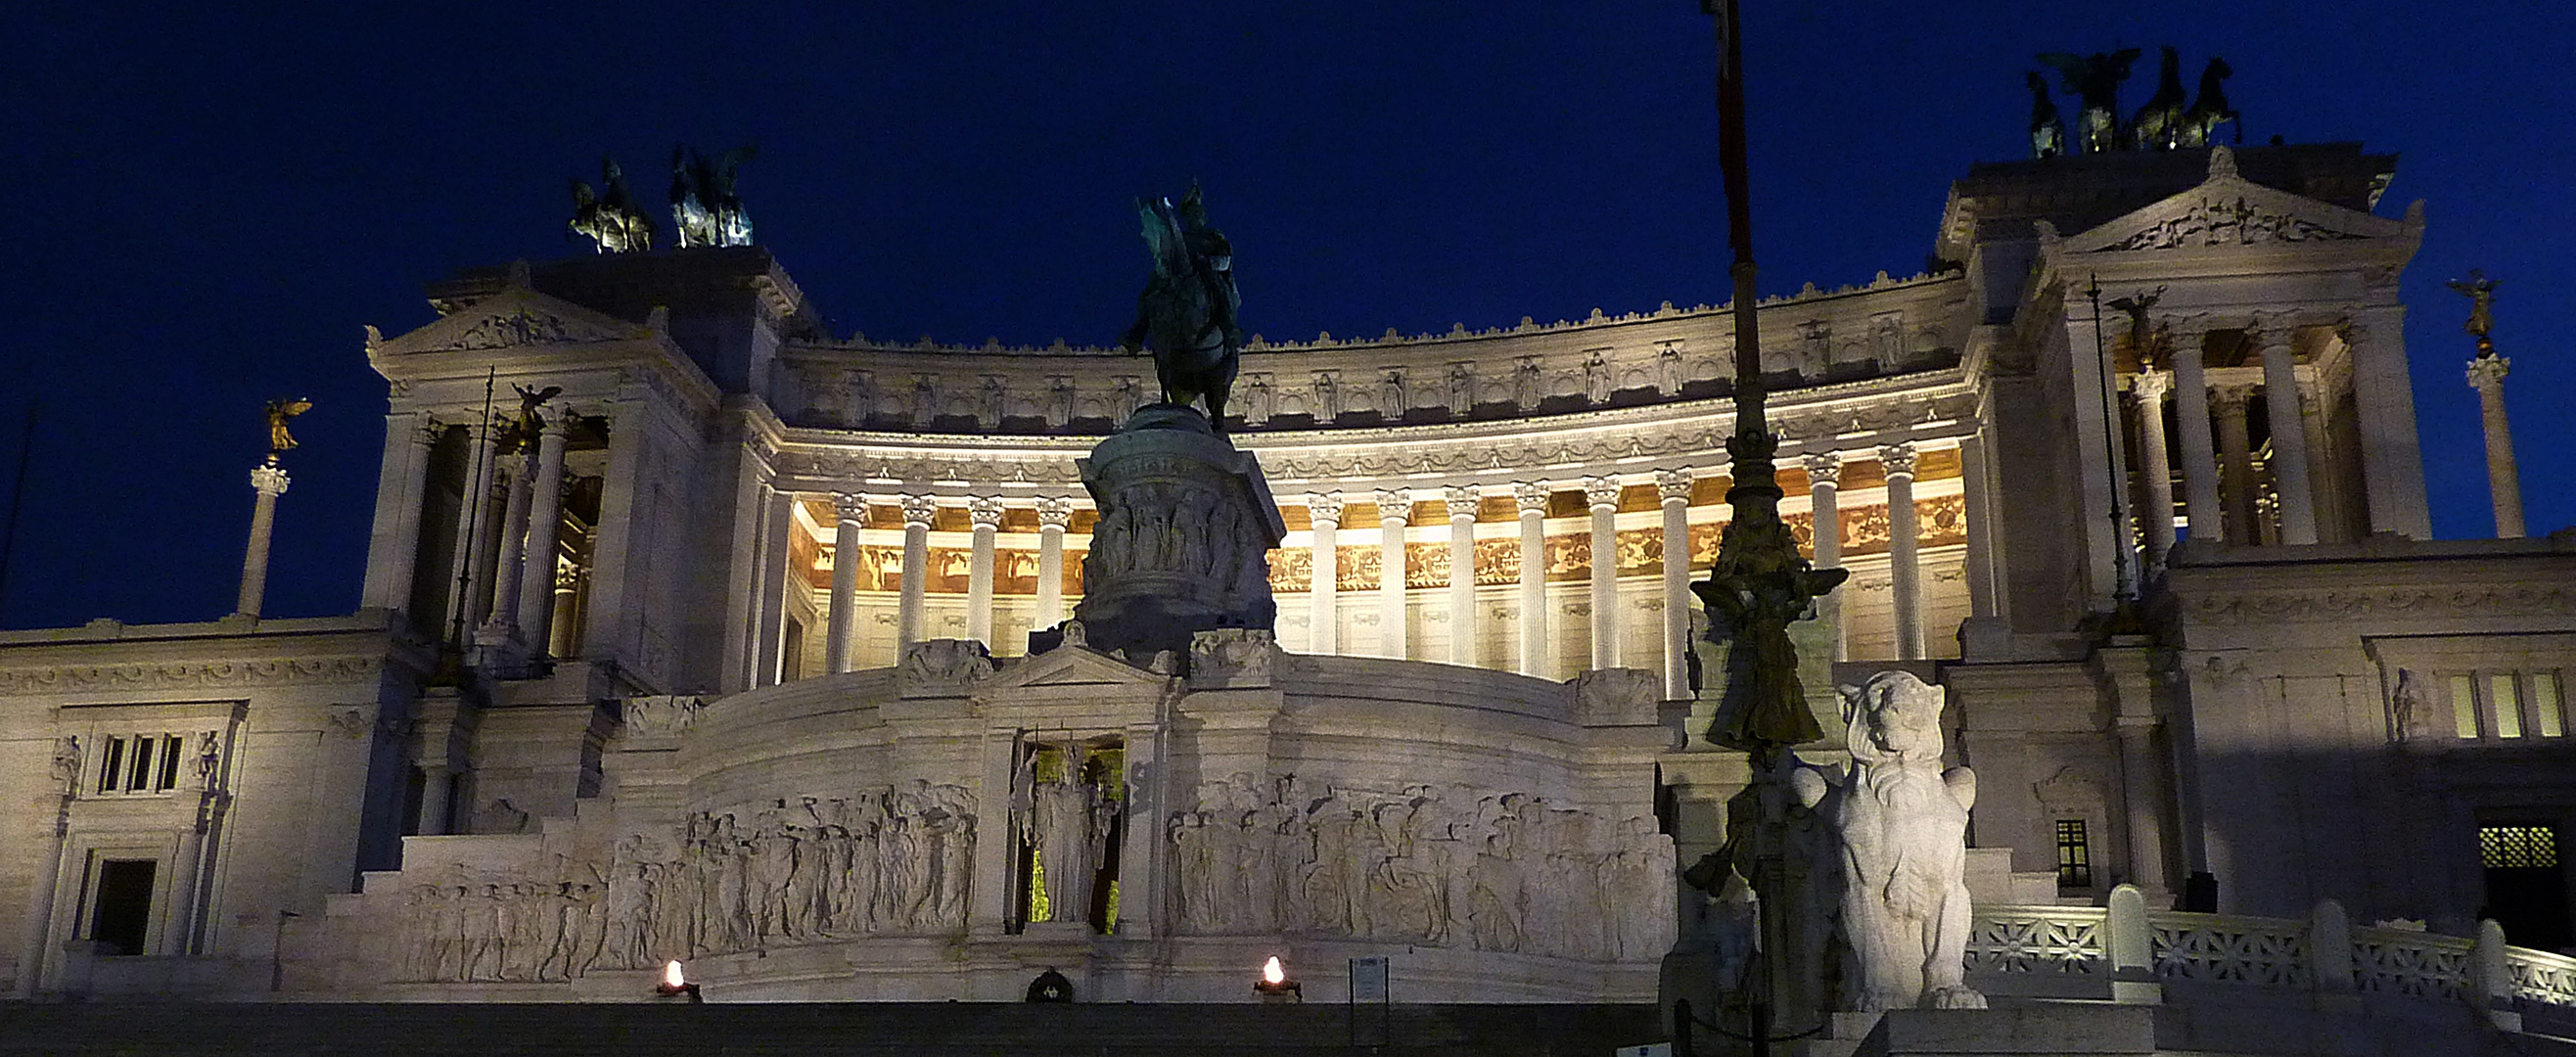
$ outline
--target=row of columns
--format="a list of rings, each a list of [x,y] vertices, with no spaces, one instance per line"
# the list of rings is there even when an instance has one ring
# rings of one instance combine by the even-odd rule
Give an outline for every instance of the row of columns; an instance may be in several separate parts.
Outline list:
[[[464,507],[457,519],[453,552],[464,564],[448,589],[450,628],[460,629],[475,643],[486,646],[512,645],[532,656],[561,651],[551,631],[557,600],[557,554],[565,477],[565,456],[576,417],[559,412],[541,429],[534,452],[500,453],[502,435],[497,428],[476,429],[466,468]],[[498,505],[490,501],[495,489],[501,493]]]
[[[2259,543],[2257,491],[2247,411],[2254,386],[2209,386],[2199,335],[2178,336],[2170,355],[2171,372],[2143,372],[2130,381],[2139,423],[2140,473],[2146,494],[2144,523],[2149,566],[2160,568],[2177,539],[2173,523],[2175,467],[2170,464],[2163,418],[2164,397],[2173,395],[2185,514],[2194,540]],[[2309,446],[2296,372],[2292,331],[2276,326],[2246,330],[2260,357],[2278,514],[2278,542],[2286,544],[2314,544],[2319,537]]]
[[[1688,511],[1696,480],[1691,470],[1674,468],[1655,474],[1663,533],[1662,615],[1663,683],[1669,698],[1686,697],[1692,595]],[[1886,473],[1897,656],[1904,660],[1925,657],[1922,586],[1912,485],[1917,454],[1913,444],[1894,444],[1873,452]],[[1553,490],[1543,482],[1514,485],[1522,553],[1517,586],[1520,634],[1513,666],[1527,675],[1556,676],[1547,600],[1545,525]],[[1623,636],[1618,599],[1616,518],[1623,486],[1613,478],[1583,479],[1592,548],[1590,625],[1593,668],[1618,666]],[[1446,660],[1472,667],[1504,659],[1480,657],[1475,623],[1475,526],[1483,495],[1474,487],[1456,486],[1440,492],[1447,512],[1450,576],[1445,595],[1454,625]],[[1382,630],[1377,652],[1393,657],[1410,656],[1406,540],[1416,494],[1407,488],[1375,491],[1381,574],[1376,590]],[[1339,534],[1347,504],[1341,492],[1305,495],[1310,527],[1309,650],[1322,655],[1343,652],[1338,633]],[[859,534],[866,520],[867,498],[841,492],[833,497],[838,518],[824,667],[828,673],[851,670],[855,653]],[[938,505],[930,496],[903,496],[904,560],[896,624],[899,643],[924,639],[929,540]],[[990,642],[1001,501],[981,497],[968,502],[972,539],[967,606],[967,637]],[[1038,502],[1040,546],[1034,624],[1044,628],[1063,620],[1063,541],[1074,509],[1071,500],[1050,498]],[[1821,453],[1805,457],[1814,512],[1815,565],[1839,566],[1842,544],[1837,496],[1841,454]],[[1828,598],[1819,615],[1837,629],[1837,658],[1843,654],[1839,600]]]

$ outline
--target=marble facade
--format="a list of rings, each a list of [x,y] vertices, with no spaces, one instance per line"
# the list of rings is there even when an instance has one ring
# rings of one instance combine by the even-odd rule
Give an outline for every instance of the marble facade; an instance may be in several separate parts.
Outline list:
[[[1394,950],[1411,1000],[1640,1001],[1654,993],[1658,942],[1701,937],[1714,908],[1673,894],[1670,868],[1716,849],[1745,764],[1693,731],[1690,581],[1723,527],[1731,338],[1721,306],[1363,339],[1256,340],[1245,356],[1230,441],[1259,464],[1279,516],[1262,572],[1275,627],[1206,630],[1169,656],[1080,641],[1032,653],[1031,636],[1080,611],[1103,512],[1079,463],[1151,395],[1144,364],[1106,348],[939,346],[836,336],[768,251],[747,245],[470,270],[429,287],[439,320],[366,346],[389,387],[388,430],[359,614],[327,620],[270,620],[0,632],[0,995],[629,997],[657,959],[681,958],[715,995],[791,998],[1013,998],[1039,968],[1060,966],[1088,997],[1240,1001],[1262,956],[1322,966]],[[2088,904],[2129,883],[2161,907],[2209,876],[2223,911],[2294,918],[2330,895],[2362,919],[2423,919],[2462,935],[2485,900],[2481,828],[2576,826],[2566,774],[2576,540],[2431,541],[2397,285],[2424,219],[2375,213],[2394,160],[2343,144],[2094,156],[1976,166],[1951,188],[1928,273],[1764,300],[1787,521],[1820,563],[1854,571],[1803,641],[1845,684],[1900,667],[1946,690],[1947,761],[1976,767],[1970,876]],[[479,421],[489,375],[559,391],[533,444]],[[2166,288],[2141,333],[2091,310],[2092,281],[2109,297]],[[150,864],[148,895],[106,897],[111,864]]]

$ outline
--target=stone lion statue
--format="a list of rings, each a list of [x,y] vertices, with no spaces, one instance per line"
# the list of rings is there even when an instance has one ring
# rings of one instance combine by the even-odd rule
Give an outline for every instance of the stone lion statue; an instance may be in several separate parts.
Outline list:
[[[1832,834],[1823,872],[1840,880],[1835,933],[1842,941],[1844,1006],[1866,1013],[1897,1008],[1986,1008],[1985,998],[1964,983],[1964,953],[1970,927],[1970,898],[1964,880],[1966,827],[1975,795],[1974,774],[1966,767],[1941,770],[1943,690],[1902,671],[1875,674],[1858,687],[1842,687],[1851,770],[1841,778],[1818,768],[1802,768],[1791,777],[1795,792]]]

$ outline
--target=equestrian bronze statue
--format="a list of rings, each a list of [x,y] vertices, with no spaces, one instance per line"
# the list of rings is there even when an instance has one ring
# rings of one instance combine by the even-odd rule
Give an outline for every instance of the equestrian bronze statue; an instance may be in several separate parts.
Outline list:
[[[1150,350],[1154,358],[1164,403],[1186,406],[1203,397],[1209,422],[1220,432],[1224,431],[1225,404],[1238,368],[1243,339],[1237,320],[1240,305],[1229,243],[1222,233],[1208,225],[1201,190],[1195,184],[1176,208],[1167,198],[1136,202],[1143,235],[1153,260],[1153,272],[1140,296],[1138,316],[1121,342],[1130,351]]]

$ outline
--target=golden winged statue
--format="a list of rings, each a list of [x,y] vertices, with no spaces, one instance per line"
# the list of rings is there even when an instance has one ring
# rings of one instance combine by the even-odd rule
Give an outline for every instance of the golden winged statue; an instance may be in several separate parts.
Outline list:
[[[270,452],[272,456],[296,448],[299,444],[291,435],[288,428],[289,420],[309,410],[312,405],[309,399],[303,398],[270,400],[266,405],[265,411],[270,433]]]

